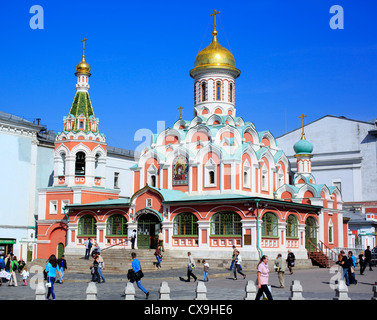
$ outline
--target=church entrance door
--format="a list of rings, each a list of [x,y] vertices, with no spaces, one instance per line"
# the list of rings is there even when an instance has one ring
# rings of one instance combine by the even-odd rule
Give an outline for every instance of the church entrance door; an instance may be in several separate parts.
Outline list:
[[[141,215],[138,220],[137,225],[137,245],[138,249],[154,249],[157,247],[158,239],[158,235],[160,227],[160,222],[159,218],[155,215],[150,213],[146,213]]]
[[[308,217],[305,224],[305,246],[308,251],[317,251],[317,233],[318,229],[316,221],[313,217]]]

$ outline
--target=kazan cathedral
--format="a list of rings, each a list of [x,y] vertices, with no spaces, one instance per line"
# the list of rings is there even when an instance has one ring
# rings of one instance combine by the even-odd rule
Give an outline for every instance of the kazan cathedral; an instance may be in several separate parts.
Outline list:
[[[128,198],[119,198],[119,190],[106,188],[104,184],[106,177],[106,138],[99,130],[99,121],[94,112],[88,92],[89,88],[90,66],[85,60],[85,55],[76,67],[77,91],[69,114],[64,119],[64,130],[55,136],[54,185],[40,193],[41,209],[39,213],[37,258],[47,258],[60,242],[65,244],[65,254],[83,254],[83,242],[89,237],[96,240],[100,247],[131,248],[129,237],[134,229],[137,233],[136,249],[151,249],[156,247],[158,234],[162,230],[165,250],[182,257],[189,251],[208,259],[229,259],[234,245],[241,250],[243,259],[256,260],[264,253],[274,258],[278,252],[285,256],[288,250],[294,251],[297,259],[306,259],[313,248],[329,249],[347,246],[347,219],[343,218],[341,193],[337,187],[318,184],[311,172],[312,144],[305,138],[304,127],[294,147],[297,169],[293,175],[288,159],[270,131],[258,131],[254,124],[238,115],[236,108],[236,80],[240,75],[233,54],[219,43],[216,27],[216,12],[214,12],[214,29],[212,33],[212,42],[197,55],[190,75],[193,79],[194,89],[194,102],[193,119],[186,120],[181,117],[168,128],[152,137],[150,146],[144,148],[131,170],[133,174],[133,194]],[[63,199],[67,199],[64,208],[57,208]]]

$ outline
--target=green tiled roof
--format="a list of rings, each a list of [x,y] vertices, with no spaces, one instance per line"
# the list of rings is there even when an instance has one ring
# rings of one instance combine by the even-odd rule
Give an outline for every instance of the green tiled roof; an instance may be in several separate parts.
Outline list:
[[[86,92],[77,91],[74,97],[74,99],[71,108],[69,112],[72,115],[77,119],[81,114],[85,116],[86,120],[86,124],[85,131],[90,131],[90,127],[89,118],[94,115],[94,113],[92,105],[89,94],[90,93]],[[78,131],[77,122],[78,121],[75,121],[72,130],[74,131]]]

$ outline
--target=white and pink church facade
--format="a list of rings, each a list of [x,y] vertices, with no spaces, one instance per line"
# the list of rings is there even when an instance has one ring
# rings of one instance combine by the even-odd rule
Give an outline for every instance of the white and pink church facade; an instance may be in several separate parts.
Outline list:
[[[137,230],[137,249],[156,248],[158,231],[162,229],[165,249],[180,255],[190,251],[207,258],[228,258],[233,244],[240,249],[244,259],[257,260],[263,253],[275,257],[277,253],[285,254],[291,249],[298,259],[308,259],[308,247],[323,246],[330,249],[347,246],[347,219],[343,218],[341,193],[336,187],[318,184],[311,172],[312,146],[303,133],[294,146],[297,168],[296,174],[292,176],[289,161],[270,131],[258,131],[254,124],[237,115],[236,104],[236,79],[240,76],[233,55],[219,44],[215,25],[211,44],[197,55],[194,66],[190,73],[194,81],[194,102],[193,119],[185,120],[180,117],[172,126],[153,136],[150,146],[144,148],[132,168],[133,174],[133,192],[128,199],[119,199],[118,190],[105,189],[102,182],[106,179],[103,168],[106,163],[106,142],[104,136],[98,132],[98,122],[92,108],[85,108],[90,112],[80,112],[80,105],[88,105],[88,69],[84,70],[84,77],[77,71],[78,81],[77,92],[82,92],[80,101],[74,102],[68,117],[64,118],[64,131],[57,136],[56,147],[54,187],[42,194],[43,200],[50,202],[54,197],[58,199],[65,192],[71,194],[72,200],[66,206],[60,222],[46,212],[44,222],[52,220],[48,228],[53,229],[52,224],[59,224],[60,237],[65,239],[67,253],[82,252],[83,241],[88,237],[94,238],[101,247],[114,246],[130,248],[129,237],[133,229]],[[84,164],[85,170],[80,177],[80,165]],[[45,244],[51,240],[46,232]]]

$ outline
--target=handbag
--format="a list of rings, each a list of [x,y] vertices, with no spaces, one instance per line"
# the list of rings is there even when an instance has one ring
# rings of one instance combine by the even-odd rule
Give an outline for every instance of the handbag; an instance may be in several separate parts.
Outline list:
[[[135,277],[136,279],[134,280],[139,281],[142,277],[143,279],[144,275],[141,269],[135,273]]]

